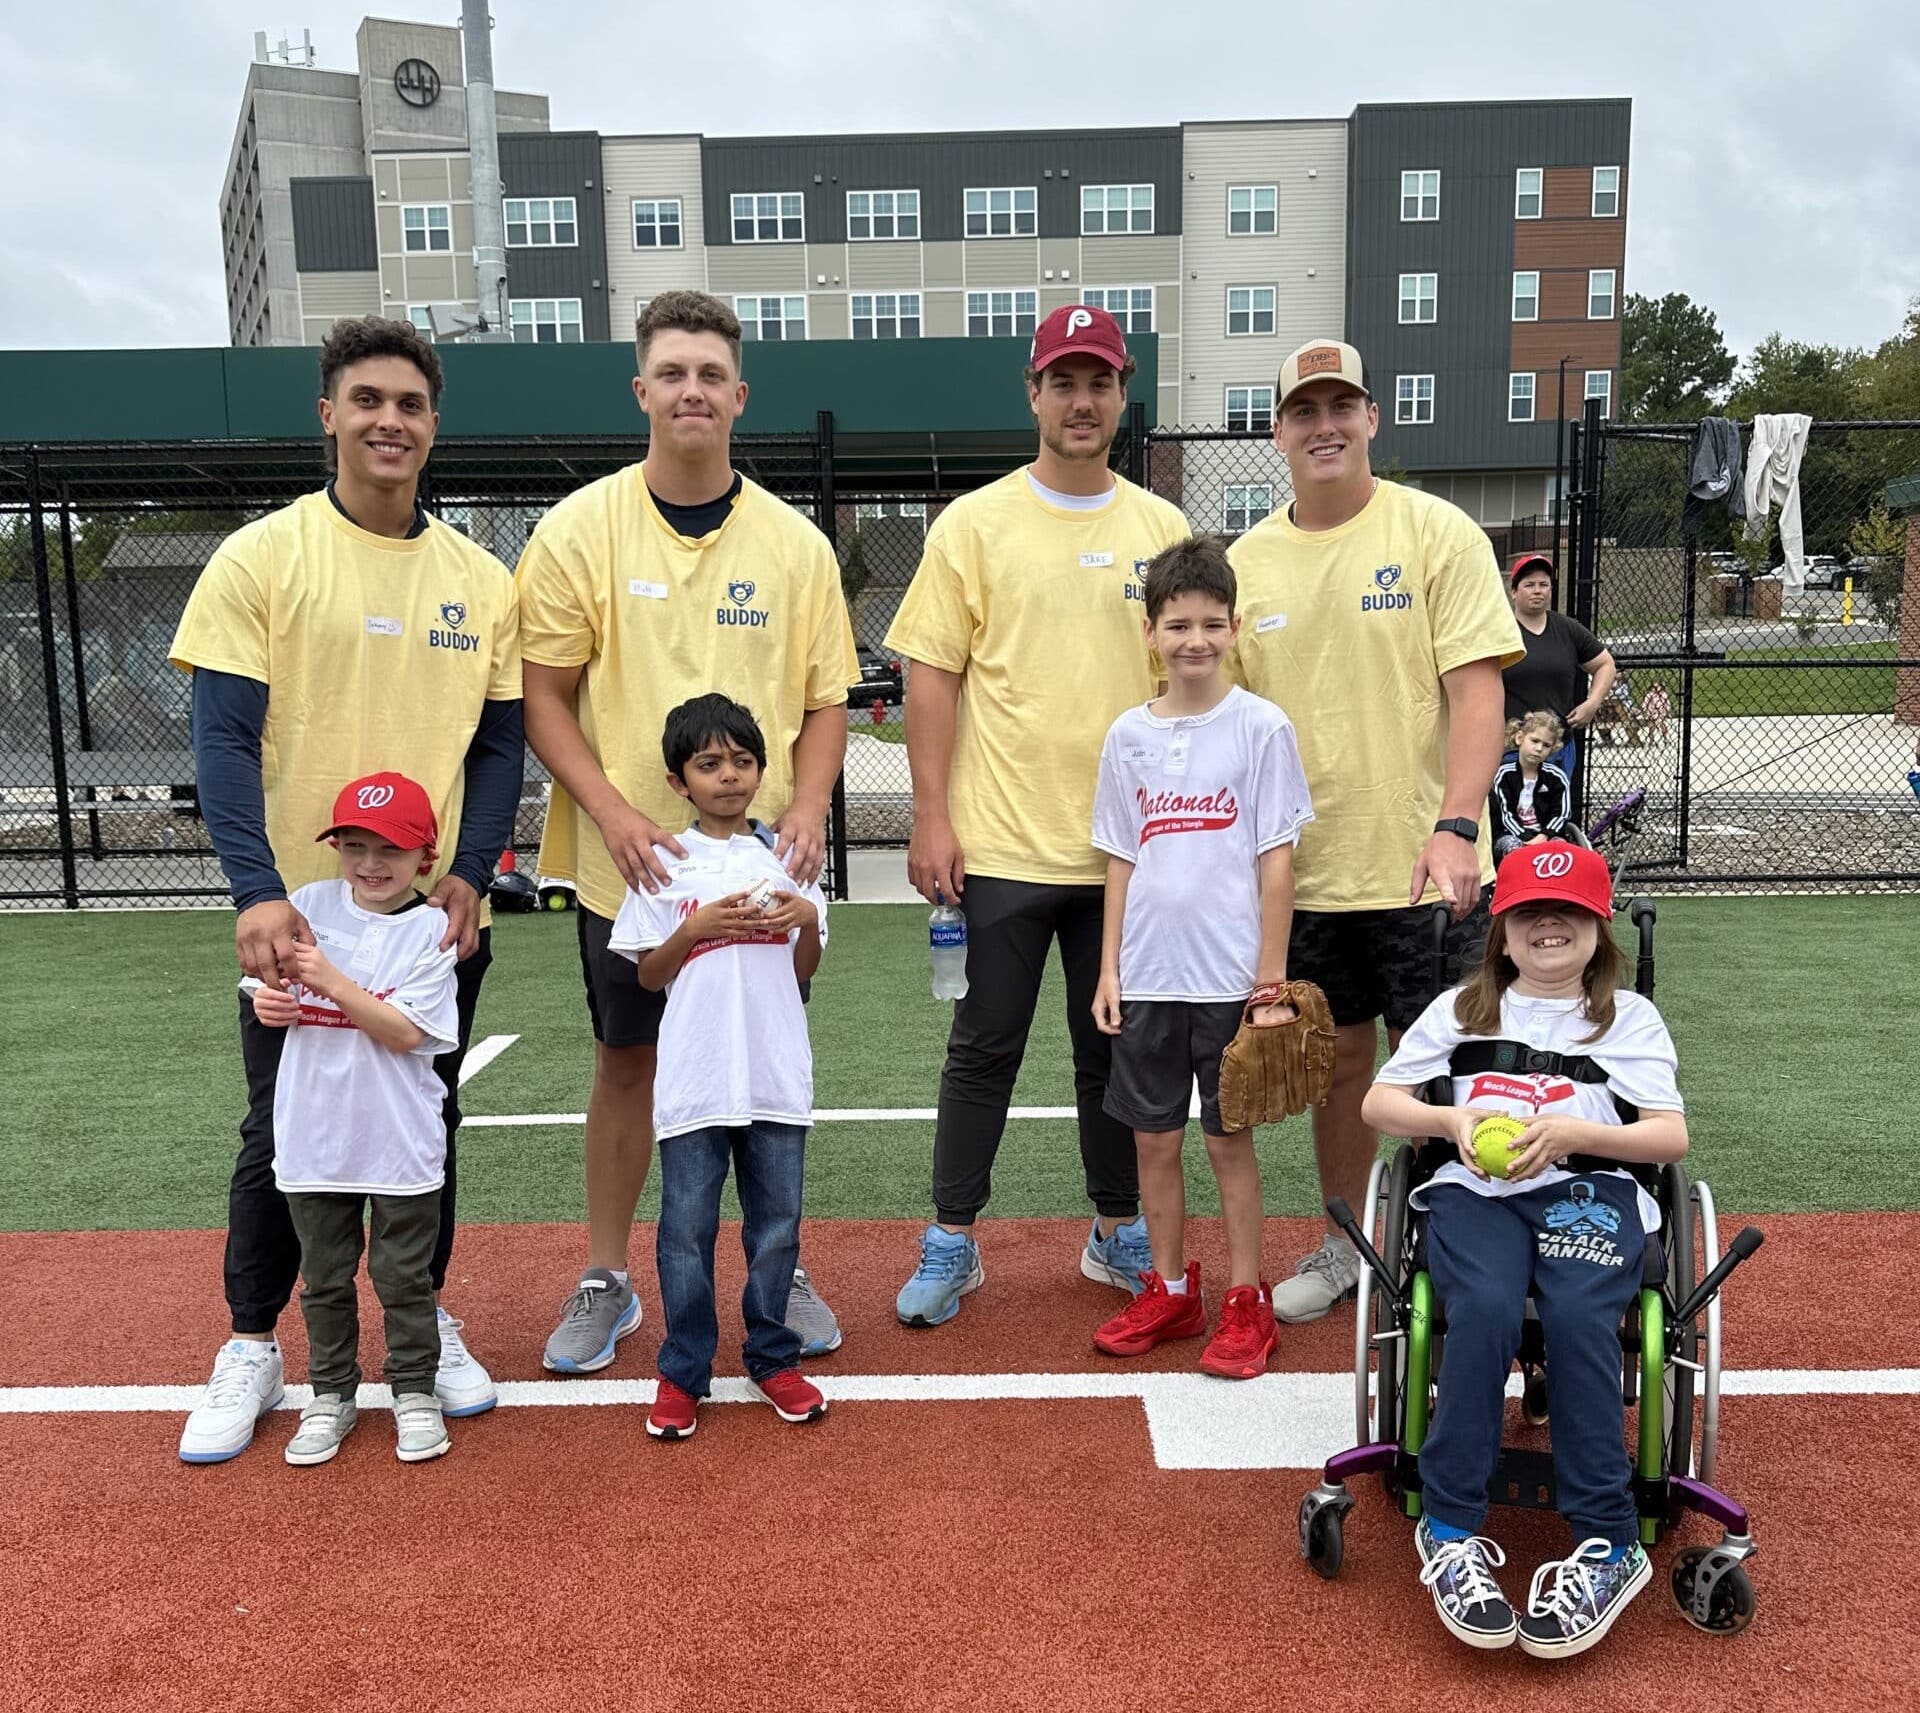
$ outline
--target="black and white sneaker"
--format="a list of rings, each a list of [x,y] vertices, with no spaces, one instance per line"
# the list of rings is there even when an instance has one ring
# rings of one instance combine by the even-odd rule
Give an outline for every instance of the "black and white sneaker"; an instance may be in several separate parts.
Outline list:
[[[1651,1560],[1637,1542],[1618,1559],[1609,1559],[1613,1548],[1607,1540],[1596,1537],[1583,1541],[1568,1558],[1542,1566],[1535,1574],[1529,1591],[1528,1614],[1519,1624],[1520,1648],[1536,1657],[1557,1658],[1579,1654],[1597,1643],[1651,1576]]]
[[[1442,1542],[1433,1534],[1429,1520],[1423,1517],[1416,1528],[1415,1543],[1423,1564],[1420,1581],[1431,1590],[1437,1612],[1449,1631],[1471,1647],[1486,1650],[1502,1649],[1513,1643],[1519,1627],[1516,1615],[1493,1576],[1491,1568],[1505,1564],[1504,1551],[1490,1539],[1480,1535]]]

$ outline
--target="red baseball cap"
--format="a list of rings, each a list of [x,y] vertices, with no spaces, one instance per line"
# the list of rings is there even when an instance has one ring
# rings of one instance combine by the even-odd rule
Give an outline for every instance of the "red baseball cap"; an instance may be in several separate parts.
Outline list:
[[[401,850],[422,849],[429,864],[437,855],[437,819],[424,788],[405,776],[394,772],[378,772],[344,785],[334,801],[331,826],[317,837],[316,842],[324,842],[347,830],[360,830],[377,835]]]
[[[1612,915],[1612,879],[1605,859],[1594,850],[1558,839],[1523,846],[1508,854],[1498,867],[1491,910],[1496,915],[1525,903],[1543,901],[1565,903],[1610,920]]]
[[[1552,582],[1556,577],[1556,569],[1552,560],[1545,554],[1534,552],[1524,554],[1514,561],[1507,574],[1510,587],[1523,577],[1536,571],[1545,573]]]
[[[1030,365],[1038,374],[1063,357],[1074,354],[1087,354],[1097,357],[1116,370],[1124,368],[1127,358],[1124,336],[1117,320],[1105,309],[1079,304],[1059,307],[1040,322],[1033,337]]]

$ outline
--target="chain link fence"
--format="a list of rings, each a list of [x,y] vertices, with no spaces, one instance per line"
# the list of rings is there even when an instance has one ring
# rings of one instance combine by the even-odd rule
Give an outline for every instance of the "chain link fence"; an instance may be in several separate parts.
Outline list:
[[[1589,818],[1640,793],[1633,859],[1647,881],[1842,890],[1908,889],[1920,882],[1920,785],[1911,781],[1920,726],[1920,525],[1920,422],[1814,423],[1795,474],[1800,542],[1789,541],[1794,506],[1736,522],[1728,505],[1688,500],[1692,426],[1590,425],[1580,505],[1583,556],[1575,601],[1621,667],[1617,683],[1583,743],[1583,790]]]

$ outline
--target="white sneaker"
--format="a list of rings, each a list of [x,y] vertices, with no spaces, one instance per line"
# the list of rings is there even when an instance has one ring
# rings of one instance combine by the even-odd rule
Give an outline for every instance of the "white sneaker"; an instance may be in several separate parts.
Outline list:
[[[1275,1286],[1272,1291],[1273,1314],[1278,1321],[1295,1323],[1321,1319],[1336,1305],[1355,1296],[1361,1263],[1357,1252],[1346,1239],[1329,1233],[1318,1249],[1298,1262],[1294,1277]]]
[[[285,1450],[285,1462],[295,1466],[313,1466],[332,1460],[346,1437],[357,1425],[357,1405],[336,1392],[317,1395],[302,1411],[297,1431]]]
[[[203,1401],[188,1415],[177,1453],[187,1463],[216,1463],[234,1458],[251,1443],[258,1417],[278,1406],[284,1394],[283,1360],[277,1342],[231,1339],[220,1350]]]
[[[477,1415],[493,1409],[498,1401],[497,1390],[488,1372],[469,1352],[461,1335],[463,1323],[438,1307],[437,1316],[440,1344],[440,1356],[433,1390],[446,1418],[459,1418]]]
[[[427,1461],[444,1455],[450,1448],[450,1438],[444,1425],[442,1406],[433,1394],[409,1393],[397,1396],[393,1404],[397,1433],[397,1455],[400,1461],[408,1463]]]

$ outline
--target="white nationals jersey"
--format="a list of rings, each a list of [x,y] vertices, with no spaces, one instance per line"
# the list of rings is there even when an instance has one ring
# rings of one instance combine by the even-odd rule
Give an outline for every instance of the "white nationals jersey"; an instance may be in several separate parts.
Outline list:
[[[1247,998],[1254,985],[1261,934],[1258,859],[1265,851],[1294,842],[1314,815],[1291,724],[1275,705],[1236,686],[1208,714],[1164,719],[1143,706],[1127,710],[1111,727],[1102,750],[1091,839],[1095,848],[1135,865],[1126,897],[1120,955],[1122,999],[1230,1002]]]
[[[712,1127],[741,1127],[757,1119],[806,1126],[812,1122],[812,1053],[791,950],[798,932],[696,942],[669,986],[659,1035],[654,1094],[655,1134],[660,1139]],[[610,933],[609,948],[635,961],[671,938],[681,922],[703,905],[751,888],[763,878],[810,901],[817,911],[822,944],[827,938],[826,903],[817,885],[797,887],[771,849],[750,833],[718,841],[693,828],[677,835],[688,856],[666,861],[669,883],[652,896],[629,888]]]
[[[432,1059],[457,1047],[456,948],[438,949],[448,923],[444,911],[422,904],[390,914],[369,913],[355,905],[348,882],[334,879],[298,888],[290,900],[309,922],[321,951],[343,975],[407,1016],[427,1037],[412,1052],[396,1053],[368,1038],[332,1001],[299,988],[300,1020],[288,1029],[276,1083],[274,1114],[276,1184],[284,1191],[418,1194],[439,1190],[445,1178],[444,1088]],[[241,985],[249,991],[261,984],[250,978]]]
[[[1452,1078],[1454,1104],[1507,1114],[1523,1123],[1555,1114],[1609,1126],[1622,1123],[1613,1095],[1642,1110],[1684,1111],[1677,1083],[1677,1055],[1663,1019],[1650,1001],[1629,989],[1617,992],[1615,1024],[1600,1041],[1587,1042],[1591,1029],[1579,999],[1529,998],[1509,988],[1502,999],[1501,1035],[1539,1050],[1591,1057],[1608,1074],[1605,1084],[1580,1083],[1545,1073],[1484,1072]],[[1378,1073],[1378,1081],[1416,1088],[1447,1072],[1452,1050],[1471,1039],[1457,1026],[1454,988],[1438,997],[1404,1035],[1397,1050]],[[1567,1180],[1572,1174],[1553,1166],[1522,1183],[1478,1178],[1455,1157],[1437,1172],[1428,1184],[1456,1183],[1480,1195],[1500,1197]],[[1645,1230],[1658,1229],[1659,1207],[1643,1189],[1637,1197]],[[1424,1189],[1413,1195],[1414,1205],[1424,1205]]]

